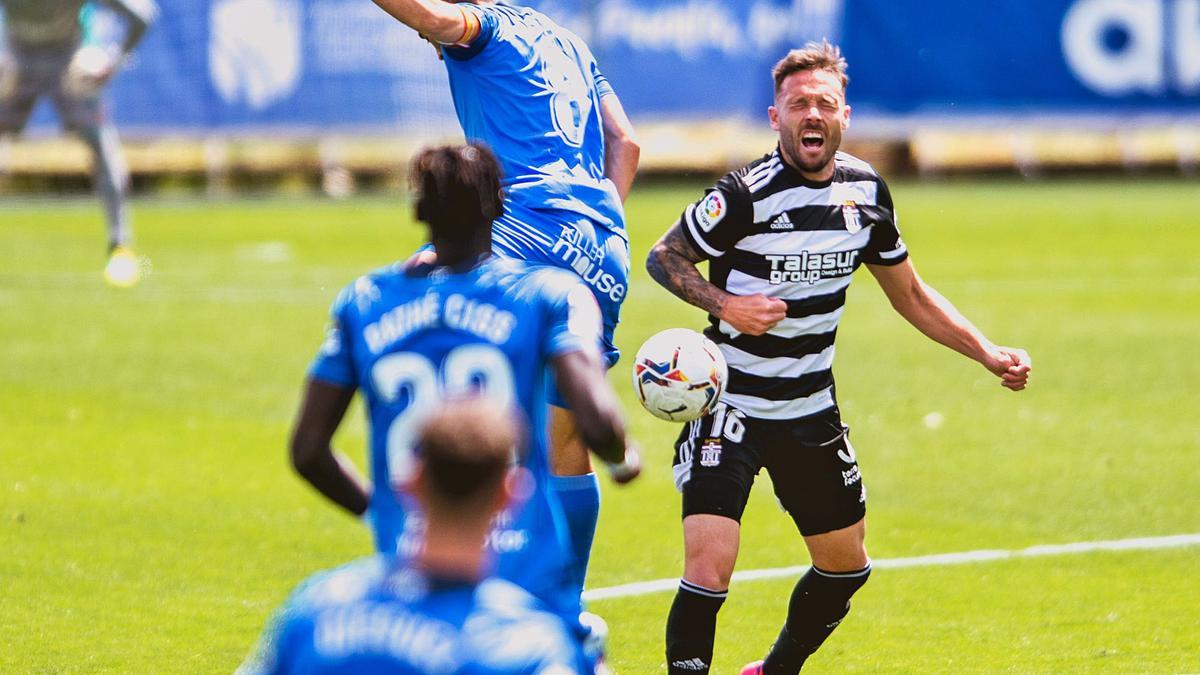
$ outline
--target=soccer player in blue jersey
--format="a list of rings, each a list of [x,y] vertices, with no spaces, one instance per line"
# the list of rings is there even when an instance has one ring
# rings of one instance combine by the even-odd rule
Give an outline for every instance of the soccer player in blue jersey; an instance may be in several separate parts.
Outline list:
[[[529,593],[506,581],[488,577],[483,544],[493,520],[512,498],[514,481],[505,479],[521,425],[508,411],[482,396],[443,403],[419,432],[420,457],[414,461],[407,488],[426,519],[424,545],[410,565],[398,564],[398,558],[380,555],[317,574],[302,584],[276,614],[256,651],[238,673],[306,673],[510,675],[593,673],[592,661],[563,620],[547,610]]]
[[[491,223],[501,212],[498,165],[484,146],[468,145],[429,149],[416,156],[411,174],[417,191],[416,216],[428,226],[437,264],[397,265],[363,276],[346,288],[334,303],[330,332],[312,367],[292,440],[292,460],[299,473],[330,499],[355,514],[367,513],[379,552],[412,554],[424,524],[420,512],[389,486],[403,485],[410,479],[414,458],[413,430],[449,396],[474,390],[520,413],[527,432],[518,461],[533,475],[525,502],[502,515],[488,539],[500,576],[524,587],[573,620],[579,615],[579,595],[569,575],[569,541],[558,500],[548,492],[547,381],[552,377],[576,416],[585,442],[607,463],[620,483],[638,474],[636,450],[626,446],[623,419],[614,393],[606,383],[598,350],[601,321],[594,297],[576,276],[551,267],[535,266],[491,254]],[[376,488],[372,491],[333,452],[329,443],[356,389],[364,393],[370,427],[370,467]]]
[[[620,102],[584,41],[537,11],[487,0],[455,3],[438,0],[375,0],[376,4],[438,46],[448,73],[455,108],[467,140],[485,142],[499,157],[504,173],[505,213],[493,223],[493,249],[501,255],[572,270],[589,285],[603,312],[605,357],[610,368],[619,357],[612,338],[628,288],[629,251],[622,204],[632,185],[640,152],[634,132]],[[599,489],[585,450],[566,410],[556,406],[551,418],[554,483],[568,517],[575,551],[577,584],[582,588],[599,510]]]
[[[22,131],[38,99],[44,96],[52,99],[64,127],[79,135],[93,153],[96,189],[103,202],[108,229],[109,259],[104,271],[105,280],[117,287],[130,287],[140,280],[140,264],[131,248],[132,235],[126,200],[129,180],[115,126],[109,118],[102,96],[105,86],[139,42],[157,14],[157,4],[151,0],[0,0],[0,116],[0,136]],[[103,44],[93,30],[99,4],[118,14],[127,29],[120,45]]]

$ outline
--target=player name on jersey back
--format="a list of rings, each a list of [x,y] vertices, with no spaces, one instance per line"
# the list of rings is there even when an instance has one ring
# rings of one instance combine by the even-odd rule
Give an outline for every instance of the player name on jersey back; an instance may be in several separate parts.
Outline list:
[[[363,335],[369,349],[374,354],[383,353],[390,346],[421,330],[436,328],[441,326],[464,331],[494,344],[504,344],[509,340],[516,324],[516,318],[513,313],[490,304],[466,297],[458,293],[452,293],[444,298],[438,291],[430,289],[423,296],[400,305],[382,315],[364,328]]]
[[[460,665],[457,650],[462,648],[458,640],[458,629],[445,621],[412,611],[397,603],[383,603],[373,604],[359,603],[327,609],[314,618],[313,642],[316,652],[324,659],[342,659],[356,655],[385,654],[401,663],[414,666],[425,672],[451,672]]]

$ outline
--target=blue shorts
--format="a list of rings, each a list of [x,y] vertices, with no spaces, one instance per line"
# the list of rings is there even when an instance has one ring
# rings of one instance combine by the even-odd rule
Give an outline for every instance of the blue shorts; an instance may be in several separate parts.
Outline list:
[[[627,295],[630,263],[629,246],[625,233],[599,226],[582,214],[571,211],[548,209],[535,210],[506,202],[504,215],[493,222],[493,250],[497,254],[515,258],[534,264],[545,264],[575,271],[592,291],[600,307],[603,320],[602,350],[607,366],[611,368],[618,361],[620,353],[613,341],[615,329],[619,321],[621,306]]]

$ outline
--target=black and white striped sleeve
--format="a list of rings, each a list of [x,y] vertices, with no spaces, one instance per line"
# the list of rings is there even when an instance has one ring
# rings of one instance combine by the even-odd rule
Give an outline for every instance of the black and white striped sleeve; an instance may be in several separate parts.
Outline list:
[[[703,198],[687,207],[681,217],[682,228],[690,244],[707,258],[721,257],[724,253],[747,234],[754,221],[752,201],[745,184],[730,174],[718,181],[716,185],[708,190]]]
[[[908,251],[898,229],[898,221],[890,192],[885,182],[881,178],[877,182],[878,188],[876,202],[877,208],[877,218],[873,224],[870,239],[862,254],[862,262],[869,264],[889,266],[899,264],[908,258]]]

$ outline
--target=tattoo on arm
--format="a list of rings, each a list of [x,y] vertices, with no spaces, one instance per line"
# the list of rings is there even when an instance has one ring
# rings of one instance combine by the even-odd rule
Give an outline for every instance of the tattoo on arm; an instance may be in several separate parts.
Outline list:
[[[676,222],[651,249],[646,262],[647,271],[654,280],[681,299],[714,315],[719,316],[729,295],[705,279],[695,265],[705,259],[687,240],[682,231],[682,223]]]

